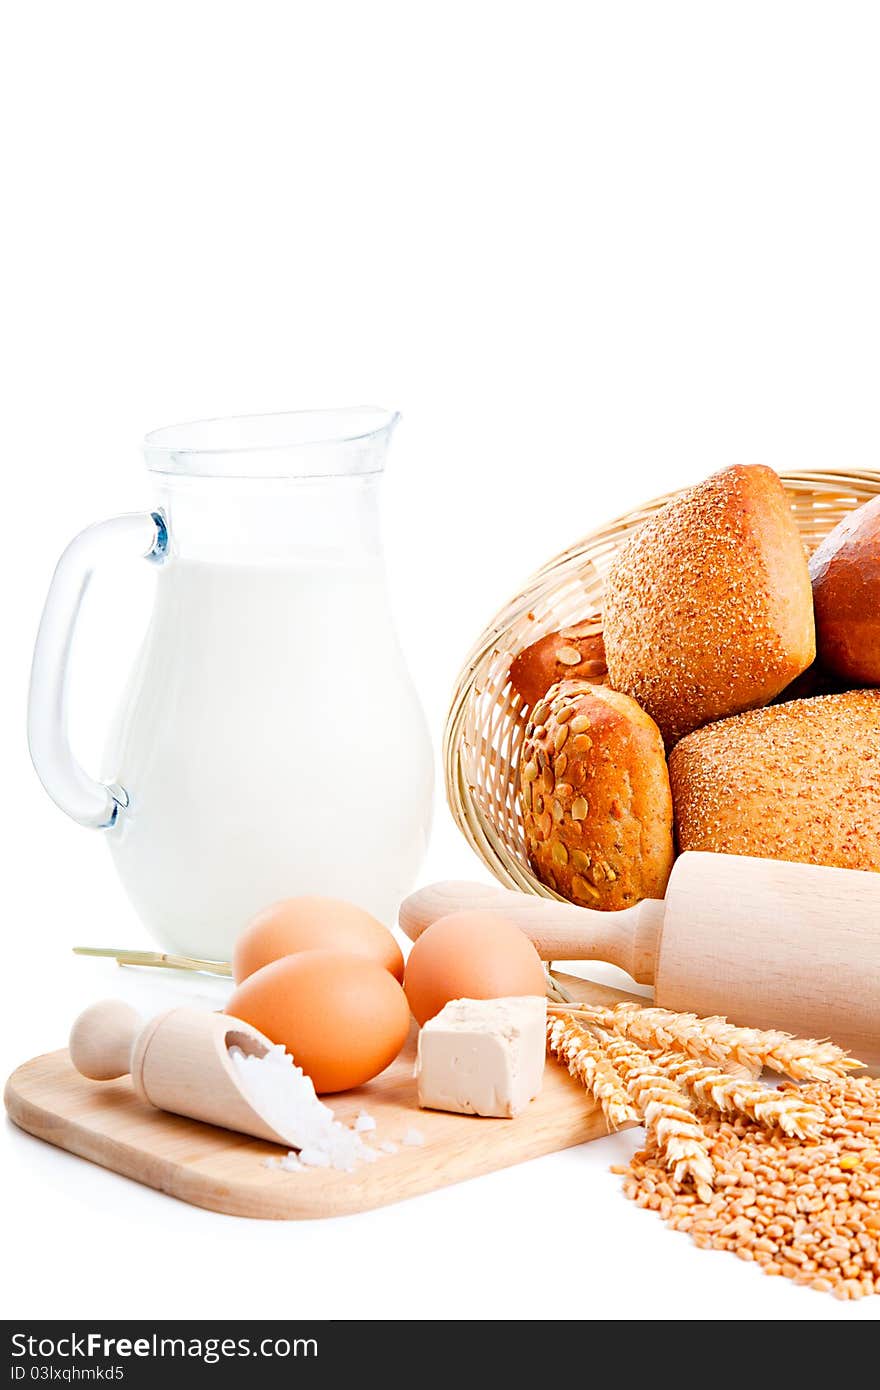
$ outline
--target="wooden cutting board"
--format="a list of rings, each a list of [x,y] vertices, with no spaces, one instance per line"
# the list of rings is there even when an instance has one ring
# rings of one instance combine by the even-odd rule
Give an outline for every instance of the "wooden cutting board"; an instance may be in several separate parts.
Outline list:
[[[233,1215],[270,1219],[322,1218],[375,1208],[606,1135],[607,1129],[601,1112],[560,1065],[548,1061],[542,1094],[515,1120],[453,1115],[418,1109],[414,1074],[415,1028],[404,1050],[388,1070],[366,1087],[327,1098],[339,1119],[349,1123],[364,1109],[377,1121],[374,1142],[391,1141],[398,1149],[351,1173],[319,1169],[291,1173],[265,1167],[264,1158],[284,1152],[268,1143],[157,1110],[138,1100],[127,1077],[106,1083],[85,1079],[73,1067],[65,1050],[40,1056],[20,1066],[6,1082],[5,1105],[12,1120],[30,1134],[144,1184],[201,1207]],[[576,998],[605,1005],[635,996],[588,981],[560,975]],[[403,1144],[404,1136],[413,1129],[424,1139],[421,1145]]]

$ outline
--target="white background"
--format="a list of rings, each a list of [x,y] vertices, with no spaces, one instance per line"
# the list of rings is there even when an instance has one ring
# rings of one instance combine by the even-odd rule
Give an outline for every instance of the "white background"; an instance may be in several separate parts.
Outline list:
[[[27,761],[23,724],[30,648],[54,560],[70,536],[88,521],[150,501],[137,446],[146,429],[192,417],[371,401],[403,410],[385,493],[388,563],[401,634],[438,743],[450,688],[469,642],[527,574],[568,542],[637,501],[737,460],[801,468],[878,467],[880,21],[873,3],[460,3],[98,3],[32,3],[7,8],[0,43],[0,115],[4,132],[2,250],[3,679],[0,688],[3,842],[2,1069],[62,1044],[71,1018],[90,999],[124,987],[133,997],[161,987],[70,957],[72,943],[142,940],[98,835],[69,824],[44,795]],[[623,1135],[373,1214],[321,1224],[261,1224],[195,1211],[22,1136],[6,1124],[3,1181],[8,1315],[695,1318],[876,1318],[875,1300],[844,1306],[693,1246],[623,1200],[607,1166],[636,1143]],[[98,584],[85,629],[107,638],[76,666],[76,736],[85,758],[97,744],[131,640],[116,612],[130,575]],[[441,803],[426,878],[480,874]]]

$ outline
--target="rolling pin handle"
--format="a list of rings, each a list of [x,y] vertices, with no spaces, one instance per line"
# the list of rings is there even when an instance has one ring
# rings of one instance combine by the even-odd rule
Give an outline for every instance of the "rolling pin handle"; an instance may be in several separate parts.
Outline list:
[[[462,910],[492,911],[504,916],[526,934],[544,961],[591,960],[607,961],[626,971],[639,983],[652,984],[665,913],[664,901],[647,900],[618,911],[600,911],[513,891],[467,882],[443,882],[428,886],[407,897],[400,906],[399,925],[412,941],[443,915]]]
[[[142,1027],[142,1018],[130,1005],[118,1000],[103,1000],[87,1008],[74,1022],[69,1039],[69,1050],[72,1063],[81,1074],[94,1080],[112,1080],[129,1074],[131,1067],[132,1048]]]

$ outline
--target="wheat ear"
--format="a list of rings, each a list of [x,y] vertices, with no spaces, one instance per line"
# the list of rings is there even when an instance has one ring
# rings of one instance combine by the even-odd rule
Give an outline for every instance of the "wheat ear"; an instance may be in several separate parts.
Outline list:
[[[686,1092],[673,1077],[665,1074],[645,1052],[627,1039],[596,1028],[596,1033],[603,1050],[626,1087],[626,1091],[642,1118],[649,1138],[655,1143],[667,1167],[673,1171],[674,1181],[681,1182],[690,1175],[701,1201],[710,1201],[714,1174],[707,1138]]]
[[[778,1128],[788,1136],[813,1139],[821,1133],[823,1115],[820,1110],[801,1099],[796,1092],[782,1093],[764,1086],[760,1082],[732,1077],[716,1068],[703,1066],[696,1061],[670,1052],[657,1058],[657,1065],[664,1074],[673,1078],[700,1102],[722,1114],[740,1112],[767,1129]]]
[[[614,1129],[629,1121],[636,1121],[638,1117],[616,1072],[593,1035],[568,1015],[547,1020],[547,1048],[555,1058],[568,1067],[569,1072],[577,1079],[599,1104],[610,1127]]]
[[[758,1031],[759,1045],[764,1064],[768,1069],[796,1081],[830,1082],[847,1076],[850,1071],[863,1069],[866,1065],[829,1040],[801,1039],[783,1031]],[[739,1030],[746,1032],[758,1030]]]
[[[692,1013],[681,1013],[624,1002],[611,1009],[585,1006],[584,1016],[631,1039],[647,1050],[665,1052],[674,1050],[695,1058],[710,1059],[725,1071],[734,1063],[755,1075],[765,1067],[794,1080],[834,1080],[864,1065],[829,1041],[797,1038],[785,1032],[736,1027],[721,1016],[701,1018]]]
[[[735,1026],[722,1016],[700,1018],[692,1013],[678,1014],[656,1008],[639,1010],[642,1016],[637,1025],[641,1029],[656,1029],[658,1037],[665,1043],[664,1050],[672,1048],[693,1055],[702,1052],[721,1062],[733,1059],[749,1065],[757,1064],[796,1080],[830,1081],[845,1076],[849,1071],[862,1068],[863,1064],[834,1044],[827,1041],[797,1037],[778,1030],[769,1031]],[[620,1006],[621,1018],[633,1011],[633,1007],[626,1004]]]

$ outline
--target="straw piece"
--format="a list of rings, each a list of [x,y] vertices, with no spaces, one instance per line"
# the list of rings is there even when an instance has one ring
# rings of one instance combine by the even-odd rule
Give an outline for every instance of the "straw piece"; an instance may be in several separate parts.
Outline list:
[[[93,957],[113,958],[121,966],[153,967],[205,973],[225,978],[232,977],[232,966],[227,962],[205,959],[152,951],[120,948],[104,948],[77,946],[72,949],[75,954]]]

